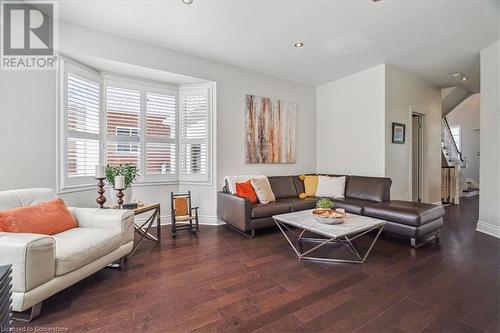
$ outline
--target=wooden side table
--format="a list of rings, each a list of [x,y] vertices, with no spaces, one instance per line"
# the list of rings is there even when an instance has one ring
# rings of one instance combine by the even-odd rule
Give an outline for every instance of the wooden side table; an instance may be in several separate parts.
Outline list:
[[[146,220],[146,221],[139,225],[134,222],[134,228],[136,233],[140,235],[140,239],[134,246],[131,252],[128,256],[130,258],[135,252],[145,238],[152,241],[159,243],[161,242],[160,205],[160,203],[146,203],[133,210],[135,216],[143,214],[149,212],[153,212]],[[156,221],[156,236],[152,235],[149,231]]]

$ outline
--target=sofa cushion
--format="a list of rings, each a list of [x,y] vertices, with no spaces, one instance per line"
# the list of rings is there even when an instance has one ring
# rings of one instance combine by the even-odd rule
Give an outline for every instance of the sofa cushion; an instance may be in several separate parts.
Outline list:
[[[433,204],[404,201],[395,200],[366,206],[364,212],[365,215],[385,220],[413,226],[420,226],[440,218],[444,215],[444,209],[442,206]]]
[[[121,245],[121,234],[119,229],[105,228],[74,228],[52,236],[55,240],[56,258],[56,276],[65,274],[83,266],[95,260],[117,248]]]
[[[302,199],[298,198],[283,198],[278,200],[278,202],[283,202],[291,204],[293,212],[294,211],[299,211],[303,210],[314,209],[316,206],[316,204],[319,199],[315,198],[306,198]]]
[[[273,176],[268,178],[269,182],[276,199],[283,198],[298,197],[299,194],[296,189],[292,176]]]
[[[390,178],[374,177],[350,176],[347,181],[345,195],[346,198],[351,198],[355,199],[368,200],[376,202],[381,202],[385,201],[390,200],[390,189],[392,182]]]
[[[418,227],[408,225],[395,222],[387,221],[384,227],[384,233],[390,233],[406,237],[410,237],[418,239],[423,239],[428,235],[435,232],[440,229],[443,225],[443,218],[439,218],[435,220]]]
[[[266,218],[252,219],[250,223],[251,227],[251,229],[262,229],[272,227],[276,227],[276,223],[272,217],[268,217]]]
[[[297,193],[300,195],[301,193],[305,193],[305,190],[304,181],[300,179],[302,177],[297,175],[298,176],[291,176],[293,181],[296,188]]]
[[[341,208],[345,209],[348,213],[359,214],[363,214],[364,210],[364,208],[368,205],[373,204],[373,201],[357,199],[347,198],[330,198],[334,203],[334,208]]]
[[[252,219],[270,217],[274,215],[282,214],[284,213],[288,213],[292,211],[292,204],[285,202],[271,202],[273,203],[261,204],[256,204],[252,205],[251,217]]]

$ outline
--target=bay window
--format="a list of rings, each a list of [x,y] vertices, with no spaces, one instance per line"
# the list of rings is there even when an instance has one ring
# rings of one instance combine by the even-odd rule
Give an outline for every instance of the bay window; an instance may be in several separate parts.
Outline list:
[[[69,61],[61,61],[63,68],[61,76],[61,103],[58,126],[62,144],[58,151],[58,187],[60,191],[94,184],[95,166],[99,164],[109,165],[130,164],[137,166],[141,172],[137,183],[154,183],[188,181],[204,183],[210,181],[210,152],[212,85],[180,86],[170,86],[122,78],[100,73]]]

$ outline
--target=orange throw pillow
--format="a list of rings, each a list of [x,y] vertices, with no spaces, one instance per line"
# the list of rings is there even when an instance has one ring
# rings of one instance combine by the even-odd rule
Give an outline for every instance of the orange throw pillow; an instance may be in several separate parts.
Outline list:
[[[249,199],[252,204],[258,202],[258,200],[254,189],[252,185],[250,179],[249,181],[242,183],[236,183],[236,194],[241,197],[243,197]]]
[[[19,233],[29,233],[53,235],[78,226],[76,221],[69,211],[62,199],[57,198],[49,201],[38,204],[1,211],[0,212],[0,227],[4,232]]]

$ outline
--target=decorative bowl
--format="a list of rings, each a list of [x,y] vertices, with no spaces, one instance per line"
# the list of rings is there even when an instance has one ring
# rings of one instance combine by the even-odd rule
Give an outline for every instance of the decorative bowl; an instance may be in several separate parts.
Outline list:
[[[315,209],[312,213],[317,222],[325,224],[340,224],[344,222],[344,218],[346,217],[346,213],[344,212],[339,212],[332,209]]]

